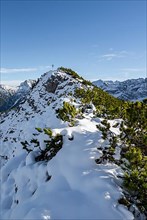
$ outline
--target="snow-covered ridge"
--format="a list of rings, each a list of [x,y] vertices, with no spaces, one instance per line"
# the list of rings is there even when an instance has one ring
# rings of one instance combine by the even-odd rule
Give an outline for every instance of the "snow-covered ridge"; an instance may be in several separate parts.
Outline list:
[[[147,78],[140,78],[138,79],[130,79],[122,82],[118,81],[108,81],[98,80],[93,82],[93,84],[99,87],[105,91],[109,93],[117,98],[121,98],[120,99],[133,101],[142,100],[146,98],[147,98]]]
[[[3,117],[1,124],[1,143],[0,153],[1,161],[0,190],[1,202],[0,219],[40,219],[44,220],[55,219],[123,219],[134,219],[133,215],[125,206],[118,204],[118,200],[123,194],[121,186],[121,180],[116,176],[123,175],[121,168],[113,163],[96,164],[95,160],[102,155],[102,151],[110,146],[109,141],[102,138],[102,133],[97,129],[96,125],[100,124],[102,119],[95,117],[92,108],[83,113],[83,117],[76,118],[73,126],[71,127],[68,122],[63,122],[57,117],[56,110],[62,107],[64,101],[68,102],[73,105],[78,109],[82,103],[79,99],[75,100],[74,93],[75,89],[83,86],[81,82],[65,73],[58,71],[49,71],[41,76],[37,83],[27,96],[25,101],[16,110],[12,110]],[[49,139],[48,135],[43,132],[36,131],[36,127],[41,129],[48,128],[52,130],[54,136],[58,134],[62,135],[63,139],[63,145],[60,151],[50,161],[36,161],[35,158],[46,146],[44,141]],[[109,121],[111,126],[110,128],[114,135],[119,135],[119,127],[112,127],[117,122],[119,125],[120,119]],[[32,150],[29,152],[24,149],[21,143],[27,141],[30,145],[27,147]],[[40,149],[29,143],[33,140],[37,140],[40,144]],[[120,148],[118,144],[117,148],[118,152]],[[119,153],[116,156],[120,157]]]
[[[11,91],[15,92],[17,89],[17,87],[13,86],[12,86],[1,84],[0,87],[0,91],[3,90],[10,91],[11,93]]]
[[[0,87],[0,103],[1,101],[0,108],[0,112],[3,111],[10,109],[13,107],[17,106],[26,96],[30,91],[33,86],[36,82],[36,80],[26,80],[19,85],[20,86],[14,87],[1,84]]]
[[[32,87],[36,82],[36,80],[34,80],[28,79],[30,80],[26,80],[20,84],[17,88],[17,92],[22,92],[20,91],[24,92],[30,90],[31,87],[32,89]]]

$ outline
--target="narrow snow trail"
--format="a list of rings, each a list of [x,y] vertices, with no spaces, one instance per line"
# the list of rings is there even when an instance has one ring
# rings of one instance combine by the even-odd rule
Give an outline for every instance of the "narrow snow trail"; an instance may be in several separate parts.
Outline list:
[[[3,181],[2,187],[3,195],[3,210],[2,219],[82,219],[133,219],[133,215],[122,206],[117,204],[117,200],[121,194],[121,190],[115,183],[117,173],[120,172],[119,168],[115,165],[111,164],[99,165],[95,164],[95,159],[102,155],[97,149],[100,138],[100,133],[96,128],[95,124],[87,119],[82,119],[77,127],[66,127],[68,128],[54,130],[65,134],[63,147],[52,160],[46,164],[41,162],[37,163],[27,164],[27,156],[23,154],[13,159],[2,169]],[[46,182],[46,172],[52,176],[50,180]],[[73,135],[74,139],[71,141],[68,136]],[[14,191],[17,192],[14,197]]]
[[[78,132],[73,132],[74,137],[73,141],[66,140],[63,148],[53,160],[48,163],[48,171],[52,176],[48,189],[49,197],[59,190],[60,188],[60,192],[50,201],[56,204],[60,201],[60,211],[54,205],[51,209],[53,213],[53,218],[70,219],[72,218],[77,219],[81,218],[82,219],[124,219],[128,218],[128,211],[124,209],[125,214],[116,208],[117,199],[121,196],[121,189],[115,184],[114,179],[117,172],[118,167],[115,165],[108,164],[103,167],[95,164],[94,159],[98,158],[99,155],[94,144],[95,141],[99,135],[98,132],[83,132],[79,130]],[[39,197],[42,195],[40,193]],[[130,217],[131,220],[131,214]]]
[[[52,81],[48,78],[52,76],[52,71],[43,75],[40,79],[37,85],[32,91],[28,99],[20,107],[18,111],[11,111],[1,124],[2,132],[1,136],[2,140],[2,145],[0,149],[1,160],[0,169],[0,202],[0,219],[5,220],[19,220],[24,219],[33,220],[45,220],[54,219],[65,220],[69,219],[80,220],[86,220],[84,219],[95,220],[109,219],[116,220],[129,220],[133,219],[133,215],[123,206],[118,204],[118,200],[122,193],[121,189],[117,184],[117,174],[121,172],[120,168],[114,164],[107,163],[98,165],[94,160],[102,156],[102,152],[96,148],[100,147],[102,148],[109,147],[109,141],[102,138],[101,133],[95,126],[103,119],[97,118],[93,114],[94,106],[84,114],[82,119],[76,118],[75,122],[75,126],[71,127],[68,122],[63,122],[57,117],[56,110],[63,106],[63,101],[71,102],[71,98],[68,94],[72,92],[80,86],[80,82],[65,74],[58,72],[53,74]],[[46,146],[45,142],[50,137],[42,132],[37,132],[36,127],[42,129],[49,128],[53,131],[53,135],[59,134],[63,135],[63,145],[61,150],[49,161],[36,161],[37,151],[41,152]],[[46,87],[51,82],[59,85],[54,93],[47,92]],[[32,139],[38,139],[41,150],[30,144]],[[27,141],[32,151],[30,152],[24,149],[21,142]],[[111,127],[111,131],[119,135],[119,129]],[[73,104],[78,108],[81,103],[76,100]],[[60,82],[53,82],[57,78]],[[111,125],[117,121],[112,120]]]

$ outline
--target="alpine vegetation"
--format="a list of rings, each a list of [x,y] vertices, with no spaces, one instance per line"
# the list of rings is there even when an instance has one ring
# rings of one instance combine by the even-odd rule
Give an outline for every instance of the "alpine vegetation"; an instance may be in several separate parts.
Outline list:
[[[0,185],[1,207],[0,215],[1,219],[102,219],[132,219],[145,220],[147,216],[147,152],[146,148],[147,144],[146,132],[147,128],[146,122],[147,112],[147,107],[146,102],[135,102],[119,100],[81,77],[74,71],[68,68],[61,67],[56,70],[44,73],[35,83],[23,101],[9,111],[4,111],[1,115],[1,140],[0,157],[1,161],[0,168]]]

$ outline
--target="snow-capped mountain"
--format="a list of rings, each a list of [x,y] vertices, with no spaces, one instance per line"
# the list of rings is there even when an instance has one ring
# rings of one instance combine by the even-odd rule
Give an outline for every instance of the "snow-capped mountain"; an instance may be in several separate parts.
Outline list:
[[[13,100],[10,98],[15,94],[16,90],[16,88],[14,87],[12,87],[4,85],[0,85],[0,111],[3,111],[9,109],[13,104]]]
[[[19,85],[20,86],[15,87],[4,85],[0,85],[0,112],[5,111],[12,108],[12,107],[16,107],[26,96],[30,91],[35,84],[36,82],[36,80],[26,80]]]
[[[137,101],[138,100],[140,101],[146,98],[147,98],[147,78],[141,78],[137,79],[130,79],[125,81],[119,82],[121,81],[106,81],[98,80],[93,82],[93,84],[99,87],[113,96],[123,100]]]
[[[27,96],[25,102],[20,104],[17,109],[3,114],[1,125],[1,146],[0,150],[1,164],[0,187],[1,205],[1,219],[43,219],[43,220],[56,219],[135,219],[131,211],[135,209],[130,206],[130,211],[123,205],[118,203],[118,199],[124,195],[121,186],[122,179],[118,177],[124,175],[122,170],[117,164],[104,161],[104,163],[98,164],[97,160],[102,157],[103,153],[107,152],[110,146],[109,139],[102,139],[102,132],[96,128],[100,125],[103,119],[96,117],[94,104],[85,105],[81,114],[79,110],[83,104],[80,99],[75,97],[74,93],[77,88],[86,88],[81,79],[77,79],[59,69],[56,71],[50,71],[41,76],[41,77]],[[60,111],[65,103],[70,103],[70,112],[65,116],[69,117],[72,110],[75,115],[75,108],[78,114],[75,119],[68,122],[60,119],[63,113],[60,117]],[[114,137],[120,133],[119,126],[122,119],[109,120],[111,133]],[[115,158],[119,160],[121,144],[116,146]],[[67,111],[68,105],[64,107]]]

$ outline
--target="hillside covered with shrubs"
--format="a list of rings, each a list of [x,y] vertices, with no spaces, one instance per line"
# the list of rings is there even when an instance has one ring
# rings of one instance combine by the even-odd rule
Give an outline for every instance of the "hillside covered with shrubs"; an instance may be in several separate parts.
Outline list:
[[[1,127],[2,131],[0,135],[2,142],[2,146],[0,150],[1,164],[1,199],[2,203],[1,208],[1,219],[14,219],[18,218],[27,219],[87,219],[130,219],[145,220],[147,213],[147,205],[146,201],[147,193],[147,138],[146,134],[147,128],[146,122],[147,114],[147,106],[146,102],[128,102],[117,99],[82,78],[74,71],[67,68],[61,67],[54,71],[50,71],[42,75],[24,103],[20,104],[17,108],[10,111],[2,115]]]

